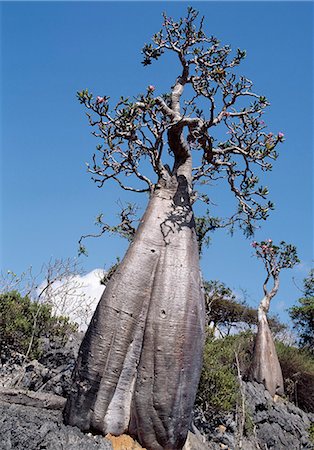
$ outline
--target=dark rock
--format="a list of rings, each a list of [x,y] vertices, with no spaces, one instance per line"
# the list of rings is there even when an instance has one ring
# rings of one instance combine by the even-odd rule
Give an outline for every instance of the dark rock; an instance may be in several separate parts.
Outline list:
[[[17,389],[7,388],[0,388],[0,402],[7,404],[21,404],[21,405],[58,410],[62,411],[64,407],[66,400],[64,397],[59,396],[49,393],[36,392],[28,390]]]
[[[0,375],[0,386],[7,387],[17,387],[37,391],[50,392],[62,396],[68,396],[71,383],[71,376],[83,334],[77,333],[71,335],[66,343],[52,341],[43,338],[42,347],[45,350],[39,359],[24,364],[24,356],[8,349],[3,354],[1,358]]]
[[[246,402],[246,417],[251,426],[245,426],[241,436],[239,415],[237,423],[237,419],[236,415],[213,411],[211,417],[205,417],[201,410],[195,408],[193,420],[194,427],[196,427],[207,440],[210,449],[223,449],[234,450],[240,448],[243,450],[256,450],[260,449],[277,450],[313,450],[314,446],[309,437],[309,429],[314,418],[314,414],[307,414],[296,406],[277,396],[274,400],[270,395],[263,385],[255,382],[248,382],[243,384]]]
[[[241,414],[228,413],[213,411],[211,417],[205,417],[203,412],[197,407],[194,412],[191,438],[185,450],[207,449],[214,450],[228,449],[233,450],[238,448],[241,440],[241,450],[256,450],[260,449],[277,450],[313,450],[314,447],[309,438],[309,429],[314,420],[314,414],[307,414],[296,406],[279,397],[274,400],[262,384],[254,382],[244,382],[243,386],[246,402],[246,417],[251,425],[244,428],[242,437],[240,430]],[[79,450],[111,448],[102,437],[94,437],[85,435],[75,428],[63,426],[60,412],[46,411],[39,408],[28,408],[29,413],[20,405],[0,405],[0,435],[2,439],[0,443],[0,450],[9,450],[13,448],[27,450],[37,449],[58,450],[62,448],[69,450]],[[43,343],[45,351],[39,359],[23,365],[24,359],[22,355],[7,350],[1,354],[0,385],[30,389],[37,392],[56,394],[66,398],[71,385],[71,376],[80,343],[83,335],[78,333],[70,337],[67,343],[50,342],[47,338]],[[32,437],[34,439],[38,446],[33,446]],[[16,386],[16,380],[21,382]]]
[[[60,411],[54,411],[37,408],[18,405],[11,405],[3,403],[0,406],[0,450],[65,450],[112,450],[112,444],[102,436],[95,436],[83,434],[79,429],[75,427],[65,426],[62,422],[62,415]]]
[[[298,450],[313,449],[314,447],[309,438],[309,429],[312,421],[312,417],[294,405],[279,397],[275,397],[276,401],[273,400],[262,384],[254,382],[245,383],[246,403],[253,422],[255,425],[255,431],[256,437],[261,448],[265,447],[270,450],[280,450],[293,449]]]

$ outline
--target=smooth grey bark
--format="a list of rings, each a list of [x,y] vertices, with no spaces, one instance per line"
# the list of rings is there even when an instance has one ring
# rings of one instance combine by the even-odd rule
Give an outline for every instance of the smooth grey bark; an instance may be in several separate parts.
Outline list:
[[[73,377],[73,386],[64,411],[65,422],[85,430],[94,429],[104,434],[109,433],[117,435],[127,432],[136,437],[143,446],[152,450],[171,449],[181,449],[186,439],[201,369],[204,334],[204,304],[199,265],[198,246],[190,197],[189,179],[191,162],[188,158],[165,183],[161,183],[152,195],[136,235],[117,271],[109,282],[96,310],[81,346]]]
[[[279,285],[279,276],[275,281],[275,285],[272,291],[263,298],[258,309],[258,327],[254,345],[253,358],[249,372],[249,379],[262,383],[272,396],[276,394],[280,395],[284,395],[284,385],[282,372],[273,339],[271,331],[269,327],[267,319],[271,298],[277,293]]]

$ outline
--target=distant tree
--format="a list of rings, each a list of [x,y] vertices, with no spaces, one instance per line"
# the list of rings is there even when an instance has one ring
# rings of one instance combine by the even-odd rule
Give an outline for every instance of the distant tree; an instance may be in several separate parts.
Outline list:
[[[299,305],[293,306],[289,311],[290,316],[293,322],[294,326],[299,332],[299,342],[300,346],[308,350],[314,355],[314,269],[311,269],[309,275],[304,279],[304,283],[303,290],[304,296],[299,299]]]
[[[222,336],[229,335],[232,329],[236,330],[237,326],[239,332],[243,331],[241,328],[251,329],[258,324],[258,312],[256,308],[251,307],[243,300],[238,300],[232,290],[223,283],[215,280],[215,281],[204,282],[205,296],[205,305],[207,317],[207,323],[212,325],[214,331],[218,330]],[[275,316],[271,316],[268,320],[271,329],[273,333],[278,333],[286,329],[286,326]]]
[[[202,364],[202,345],[204,338],[204,300],[199,265],[199,250],[192,204],[199,197],[209,204],[209,196],[201,190],[216,179],[224,181],[236,199],[236,210],[225,218],[217,220],[216,226],[239,226],[247,234],[253,233],[255,220],[265,220],[273,206],[267,199],[268,189],[259,184],[258,175],[263,171],[270,171],[277,156],[276,146],[284,139],[283,133],[274,134],[267,132],[262,116],[269,103],[265,97],[253,92],[251,81],[234,70],[245,57],[245,51],[237,50],[232,57],[229,45],[222,46],[216,38],[205,34],[202,22],[194,8],[188,8],[187,16],[176,21],[164,14],[162,29],[153,36],[153,42],[143,47],[144,67],[167,52],[174,55],[179,65],[178,75],[168,93],[155,96],[156,87],[152,84],[134,98],[121,97],[112,107],[108,96],[94,96],[86,89],[78,93],[79,101],[86,107],[94,135],[100,140],[88,169],[99,188],[111,180],[127,191],[150,194],[148,206],[126,254],[108,284],[82,343],[73,377],[73,386],[64,411],[65,421],[84,430],[92,429],[117,435],[127,432],[137,437],[143,446],[153,450],[182,448],[187,435]]]
[[[263,383],[272,396],[276,394],[284,394],[283,376],[267,318],[271,300],[277,294],[279,287],[279,279],[281,270],[291,268],[300,261],[297,256],[296,247],[283,241],[278,246],[273,244],[273,240],[269,239],[268,240],[259,242],[254,241],[252,245],[255,250],[255,254],[262,262],[266,271],[266,277],[263,286],[264,296],[261,301],[258,310],[258,326],[253,355],[253,360],[249,372],[249,377],[258,382]]]

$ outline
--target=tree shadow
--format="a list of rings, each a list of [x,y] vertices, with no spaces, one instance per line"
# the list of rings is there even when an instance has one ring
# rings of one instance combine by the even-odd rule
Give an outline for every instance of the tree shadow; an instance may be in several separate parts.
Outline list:
[[[180,233],[184,228],[195,229],[195,221],[190,199],[189,186],[186,177],[183,175],[179,175],[177,178],[178,184],[177,189],[173,197],[172,210],[168,214],[167,218],[162,222],[160,226],[163,237],[166,245],[170,244],[170,234]]]

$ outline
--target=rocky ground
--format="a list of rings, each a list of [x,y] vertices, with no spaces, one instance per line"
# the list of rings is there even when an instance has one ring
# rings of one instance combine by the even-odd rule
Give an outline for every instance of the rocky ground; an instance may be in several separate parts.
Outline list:
[[[0,447],[1,450],[9,450],[13,449],[20,450],[88,450],[112,450],[112,445],[108,440],[100,436],[95,436],[83,434],[78,428],[63,425],[61,411],[49,410],[43,408],[12,404],[7,404],[1,401],[0,406],[0,436],[1,434]]]
[[[66,345],[51,344],[48,340],[45,344],[44,356],[27,364],[23,364],[23,356],[5,349],[1,352],[0,379],[0,450],[35,450],[39,449],[56,450],[69,450],[118,449],[133,450],[142,448],[127,436],[118,439],[110,435],[106,438],[83,433],[75,427],[64,426],[61,412],[70,384],[70,379],[81,338],[79,334],[70,338]],[[314,449],[314,446],[309,437],[309,428],[314,422],[314,414],[307,414],[294,405],[279,397],[272,399],[262,385],[255,383],[243,383],[243,408],[237,412],[237,416],[222,414],[207,422],[200,411],[195,410],[193,424],[184,450],[238,450],[307,450]],[[26,394],[11,395],[17,389],[23,389]],[[34,400],[31,395],[27,395],[30,390],[35,398],[39,398],[39,403]]]
[[[314,421],[314,414],[307,414],[293,404],[280,397],[272,398],[269,393],[265,390],[263,385],[253,382],[243,383],[245,402],[245,414],[243,418],[243,433],[240,431],[239,420],[235,417],[231,415],[222,415],[215,419],[213,423],[204,421],[199,412],[195,412],[194,424],[202,433],[210,444],[208,448],[214,450],[224,449],[233,450],[241,449],[246,450],[313,450],[314,446],[309,436],[309,430]]]

